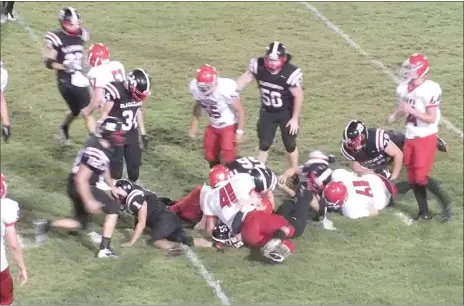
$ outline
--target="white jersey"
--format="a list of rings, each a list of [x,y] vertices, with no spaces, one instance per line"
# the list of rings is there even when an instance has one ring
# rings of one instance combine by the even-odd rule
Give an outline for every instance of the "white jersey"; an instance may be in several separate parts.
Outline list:
[[[2,66],[1,71],[1,92],[5,92],[8,82],[8,73]]]
[[[0,255],[1,265],[1,271],[4,271],[8,266],[6,255],[5,244],[4,239],[6,228],[10,226],[14,226],[19,218],[19,207],[18,203],[8,198],[4,198],[0,200],[1,206],[1,251]]]
[[[243,173],[238,173],[227,181],[221,183],[221,185],[211,190],[206,196],[206,201],[203,209],[203,213],[208,216],[215,216],[221,220],[226,225],[230,228],[232,228],[232,223],[235,216],[240,210],[238,203],[251,199],[251,195],[254,190],[255,186],[253,179],[249,174]]]
[[[237,116],[235,110],[232,109],[231,105],[233,101],[239,98],[239,94],[237,90],[237,86],[234,80],[227,78],[218,78],[217,86],[215,90],[212,94],[206,96],[198,89],[195,78],[190,82],[189,87],[191,93],[193,97],[209,115],[209,119],[210,125],[216,128],[223,128],[237,123]]]
[[[90,83],[93,88],[101,88],[111,82],[118,81],[123,81],[126,79],[125,74],[125,69],[122,63],[118,61],[110,61],[108,62],[91,68],[87,75],[89,79]]]
[[[430,80],[426,80],[422,84],[411,90],[408,82],[403,82],[397,86],[396,92],[400,102],[406,102],[420,112],[425,113],[427,108],[433,107],[437,107],[436,114],[436,120],[432,123],[427,123],[413,116],[408,115],[406,121],[406,132],[405,134],[406,138],[410,139],[418,137],[424,137],[438,133],[438,125],[441,118],[441,113],[439,108],[442,91],[439,84]]]
[[[358,176],[354,173],[343,169],[337,169],[332,174],[332,181],[341,181],[346,187],[348,191],[348,197],[342,207],[342,212],[344,216],[353,219],[368,217],[373,209],[379,211],[385,208],[390,203],[391,194],[384,182],[377,174],[369,174]]]

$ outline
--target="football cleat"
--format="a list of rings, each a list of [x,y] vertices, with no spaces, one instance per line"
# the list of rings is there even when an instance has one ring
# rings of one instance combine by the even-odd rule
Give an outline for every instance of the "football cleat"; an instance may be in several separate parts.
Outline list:
[[[284,244],[282,244],[276,249],[278,250],[269,253],[268,256],[264,256],[274,262],[279,263],[280,263],[284,262],[286,258],[292,254],[291,250]]]
[[[38,220],[34,221],[35,229],[35,243],[38,245],[43,245],[48,239],[47,230],[48,224],[47,220],[41,219],[42,220]]]
[[[444,152],[445,153],[449,152],[449,148],[447,144],[443,139],[439,138],[438,137],[437,144],[437,148],[440,152]]]
[[[110,248],[100,249],[97,255],[98,258],[116,258],[119,256]]]
[[[280,246],[281,244],[282,246],[282,240],[278,238],[273,238],[264,245],[261,249],[261,253],[262,253],[264,257],[269,258],[270,254],[273,252],[277,251]]]

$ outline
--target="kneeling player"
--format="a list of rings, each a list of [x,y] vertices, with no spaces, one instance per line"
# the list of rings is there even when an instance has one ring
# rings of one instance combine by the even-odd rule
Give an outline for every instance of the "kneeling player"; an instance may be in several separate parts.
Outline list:
[[[179,255],[183,252],[179,244],[180,243],[190,246],[212,247],[212,243],[202,239],[194,239],[186,232],[177,216],[167,210],[165,204],[160,201],[156,194],[130,182],[129,180],[121,179],[116,182],[115,186],[124,190],[128,196],[119,197],[121,203],[127,211],[135,217],[136,225],[131,240],[121,246],[129,247],[133,245],[140,237],[147,226],[151,231],[151,243],[158,248],[168,251],[167,255]]]
[[[379,175],[373,174],[367,174],[359,177],[356,174],[343,169],[336,169],[332,175],[332,181],[324,188],[323,197],[327,206],[336,209],[340,209],[343,216],[353,219],[378,215],[379,211],[388,206],[391,200],[396,194],[396,187],[385,178]]]

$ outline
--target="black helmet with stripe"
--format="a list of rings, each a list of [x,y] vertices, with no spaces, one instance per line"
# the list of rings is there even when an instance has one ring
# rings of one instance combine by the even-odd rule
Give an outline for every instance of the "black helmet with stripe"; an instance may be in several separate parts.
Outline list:
[[[249,174],[253,177],[255,185],[255,191],[258,192],[263,192],[272,191],[274,190],[277,183],[277,177],[274,173],[273,171],[268,168],[262,169],[264,168],[255,168],[251,170]]]
[[[151,93],[151,80],[150,75],[140,68],[136,68],[129,73],[126,82],[126,87],[131,93],[135,101],[142,101],[146,99]]]
[[[344,145],[349,149],[355,152],[359,152],[365,147],[368,135],[367,128],[362,121],[356,120],[351,120],[344,129],[342,137]]]
[[[285,64],[290,60],[290,54],[287,53],[285,45],[283,43],[276,41],[270,43],[266,50],[266,54],[264,60],[264,65],[267,70],[272,74],[276,74],[280,72]]]
[[[125,144],[125,137],[124,132],[122,129],[122,121],[115,117],[108,116],[102,120],[97,123],[97,127],[95,132],[95,136],[105,140],[109,141],[112,147],[121,146]]]
[[[80,15],[77,10],[71,7],[66,7],[61,10],[60,10],[58,19],[61,26],[64,31],[69,34],[75,36],[77,36],[81,34],[81,19]]]
[[[120,188],[126,192],[126,196],[119,196],[119,201],[120,199],[121,204],[126,205],[126,202],[127,196],[134,188],[134,187],[133,183],[126,179],[120,179],[116,181],[115,186],[116,188]]]

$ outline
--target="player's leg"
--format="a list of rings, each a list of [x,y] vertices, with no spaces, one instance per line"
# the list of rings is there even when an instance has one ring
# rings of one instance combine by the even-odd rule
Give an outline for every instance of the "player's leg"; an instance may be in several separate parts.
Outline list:
[[[94,118],[91,114],[91,109],[92,107],[90,103],[91,102],[90,89],[86,87],[77,87],[75,88],[76,96],[76,100],[78,101],[80,110],[80,115],[84,120],[89,134],[94,134],[95,132],[95,122]]]
[[[216,129],[210,125],[208,125],[205,130],[204,138],[204,142],[205,158],[208,162],[210,166],[210,168],[214,167],[216,165],[220,164],[220,151],[219,134],[217,133],[217,129]]]
[[[6,1],[5,14],[6,15],[7,15],[8,20],[14,21],[15,19],[16,21],[13,11],[13,9],[15,1]]]
[[[275,120],[275,114],[264,111],[261,111],[259,119],[257,123],[257,134],[259,141],[259,148],[258,155],[257,159],[261,161],[262,163],[266,164],[268,156],[268,152],[274,140],[277,128],[277,123]]]
[[[126,144],[124,147],[124,159],[126,163],[127,174],[130,181],[135,182],[139,179],[140,168],[142,163],[142,152],[139,141],[139,133],[135,130],[131,130],[126,137]]]
[[[126,145],[122,146],[124,147],[115,147],[112,155],[110,161],[110,171],[111,177],[113,180],[117,180],[122,178],[123,171],[124,165],[124,148]]]
[[[102,233],[102,239],[100,245],[98,255],[97,253],[98,258],[106,258],[117,257],[117,254],[112,250],[110,245],[112,236],[116,227],[120,205],[118,201],[116,200],[106,192],[96,187],[91,187],[92,193],[96,200],[102,204],[102,211],[107,215],[105,215]]]
[[[9,269],[7,266],[7,268],[0,272],[0,305],[10,305],[13,303],[14,295],[14,289],[13,280]]]
[[[289,201],[285,203],[288,207],[285,212],[285,214],[282,214],[284,211],[278,209],[277,213],[285,218],[289,223],[293,225],[295,232],[292,238],[296,238],[302,235],[310,218],[310,205],[314,197],[312,191],[305,189],[297,192],[296,201]]]
[[[151,241],[150,241],[153,246],[167,251],[167,255],[173,256],[182,254],[182,249],[178,243],[182,243],[173,239],[183,239],[183,243],[189,245],[193,245],[193,238],[186,236],[181,236],[179,232],[175,233],[178,229],[182,228],[182,224],[175,214],[167,211],[160,214],[161,215],[150,216],[150,220],[147,220],[147,224],[151,231]]]
[[[221,129],[220,130],[219,141],[222,154],[223,160],[225,164],[232,162],[236,160],[236,151],[237,145],[235,140],[236,138],[236,129],[237,125],[230,125],[232,126],[225,127]]]
[[[61,140],[62,140],[63,144],[68,145],[70,144],[69,135],[69,128],[72,122],[79,116],[80,112],[80,105],[78,100],[76,100],[73,90],[75,88],[71,84],[64,82],[59,82],[58,88],[63,98],[67,104],[69,109],[65,114],[65,116],[59,128]]]
[[[286,112],[281,112],[279,120],[279,125],[281,133],[282,139],[286,152],[286,159],[288,168],[296,168],[298,165],[298,161],[299,155],[296,141],[297,137],[297,134],[290,135],[290,127],[286,127],[286,125],[291,118],[291,114]]]
[[[202,216],[202,213],[200,205],[200,196],[203,185],[198,185],[197,187],[184,197],[180,199],[173,205],[168,207],[168,210],[180,217],[187,220],[193,222],[199,222]]]

